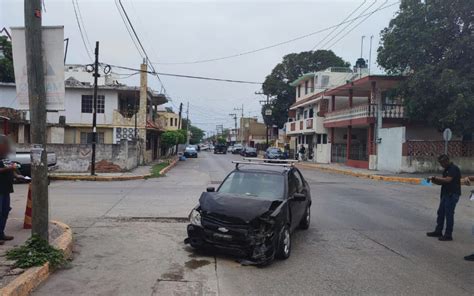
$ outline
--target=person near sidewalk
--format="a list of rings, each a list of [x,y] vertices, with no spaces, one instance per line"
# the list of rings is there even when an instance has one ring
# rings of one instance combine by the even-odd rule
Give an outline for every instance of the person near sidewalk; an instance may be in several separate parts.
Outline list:
[[[299,156],[299,160],[302,161],[304,160],[304,158],[306,150],[303,144],[301,144],[300,147],[299,152],[298,150]]]
[[[452,241],[452,235],[454,223],[454,218],[455,208],[461,194],[461,174],[460,170],[456,165],[452,163],[447,155],[443,154],[438,157],[438,161],[443,168],[442,177],[430,177],[429,179],[433,184],[441,185],[440,202],[437,214],[437,224],[435,231],[426,233],[428,237],[438,237],[440,241]],[[446,228],[443,236],[443,230],[446,219]]]
[[[469,186],[474,183],[474,176],[469,176],[463,179],[463,184]],[[474,253],[472,254],[464,257],[464,259],[467,261],[474,261]],[[471,194],[474,194],[474,189],[472,192],[471,190]]]
[[[0,245],[4,245],[5,241],[11,240],[15,237],[6,235],[4,232],[10,210],[11,210],[10,203],[10,194],[13,193],[13,182],[15,177],[21,179],[25,178],[21,175],[17,174],[17,166],[15,163],[11,163],[6,159],[10,151],[10,146],[8,138],[4,135],[0,135]]]

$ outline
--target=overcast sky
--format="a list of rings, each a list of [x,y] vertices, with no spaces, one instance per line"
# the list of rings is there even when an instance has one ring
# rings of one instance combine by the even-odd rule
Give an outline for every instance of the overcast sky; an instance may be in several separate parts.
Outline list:
[[[206,1],[183,1],[121,0],[125,7],[152,61],[159,63],[189,62],[226,56],[264,47],[329,27],[341,22],[360,5],[364,3],[351,17],[356,17],[371,5],[367,13],[383,4],[386,0],[349,1],[328,0],[324,1],[230,1],[226,0]],[[264,98],[254,94],[261,86],[187,79],[161,76],[162,81],[172,102],[168,104],[176,110],[180,102],[190,103],[190,120],[205,131],[215,130],[216,125],[222,124],[226,127],[233,127],[233,121],[228,114],[234,113],[233,108],[244,104],[245,116],[260,116],[259,101]],[[177,65],[167,64],[155,64],[156,71],[163,72],[262,82],[266,76],[285,54],[311,50],[330,30],[291,43],[235,58],[205,63]],[[114,0],[78,0],[87,35],[92,47],[96,41],[100,41],[100,62],[138,68],[141,58],[128,33],[118,11]],[[372,72],[381,72],[375,62],[380,33],[397,11],[398,4],[389,8],[376,12],[331,48],[335,53],[353,64],[360,55],[361,36],[366,35],[363,58],[369,59],[369,37],[373,35]],[[46,9],[43,15],[43,25],[64,25],[66,38],[70,39],[67,63],[90,64],[76,21],[72,0],[44,0]],[[0,27],[23,26],[23,0],[0,0]],[[355,21],[331,43],[321,45],[329,46],[362,20]],[[156,78],[149,76],[150,86],[159,91],[160,85]],[[121,82],[132,85],[138,85],[137,75]],[[397,0],[388,0],[387,4],[395,3]],[[118,72],[127,73],[118,69],[112,69]],[[339,29],[346,27],[342,24]]]

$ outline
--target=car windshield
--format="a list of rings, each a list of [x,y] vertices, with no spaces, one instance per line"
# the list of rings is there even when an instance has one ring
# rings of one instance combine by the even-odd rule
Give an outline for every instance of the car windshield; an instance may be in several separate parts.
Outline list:
[[[196,151],[196,149],[192,147],[187,147],[185,151],[192,152]]]
[[[282,153],[281,152],[281,150],[277,148],[272,148],[271,150],[270,148],[268,152],[274,154]]]
[[[246,151],[249,152],[256,152],[256,148],[246,148]]]
[[[284,191],[284,177],[281,175],[268,173],[246,172],[237,172],[237,171],[230,174],[226,180],[222,184],[218,191],[225,193],[230,193],[267,199],[283,199]]]

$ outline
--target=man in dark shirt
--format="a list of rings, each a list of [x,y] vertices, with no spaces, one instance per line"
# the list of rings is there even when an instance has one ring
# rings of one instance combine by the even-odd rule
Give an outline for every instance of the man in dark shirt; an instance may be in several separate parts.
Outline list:
[[[5,241],[14,239],[12,236],[5,235],[4,231],[7,221],[9,213],[11,209],[10,204],[10,194],[13,193],[13,181],[15,177],[20,178],[24,177],[16,173],[17,167],[15,163],[11,163],[6,160],[7,157],[10,152],[10,145],[7,137],[3,135],[0,135],[0,245],[3,245]]]
[[[440,241],[452,241],[452,236],[454,221],[454,216],[455,208],[461,194],[461,173],[459,168],[451,162],[448,156],[443,154],[438,157],[439,164],[444,168],[442,177],[431,177],[429,178],[434,184],[441,185],[440,204],[437,213],[437,225],[435,231],[426,233],[428,237],[438,237]],[[442,233],[446,219],[446,227],[444,235]]]

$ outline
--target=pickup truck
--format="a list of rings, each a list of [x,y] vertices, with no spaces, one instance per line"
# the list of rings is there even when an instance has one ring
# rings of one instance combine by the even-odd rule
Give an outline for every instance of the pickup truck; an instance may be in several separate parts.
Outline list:
[[[17,151],[16,153],[11,154],[8,158],[10,161],[19,163],[20,165],[20,173],[25,176],[31,176],[31,165],[30,152],[26,151],[25,152],[21,152]],[[53,152],[48,152],[47,154],[47,158],[48,168],[54,167],[55,166],[57,161],[56,154]]]

